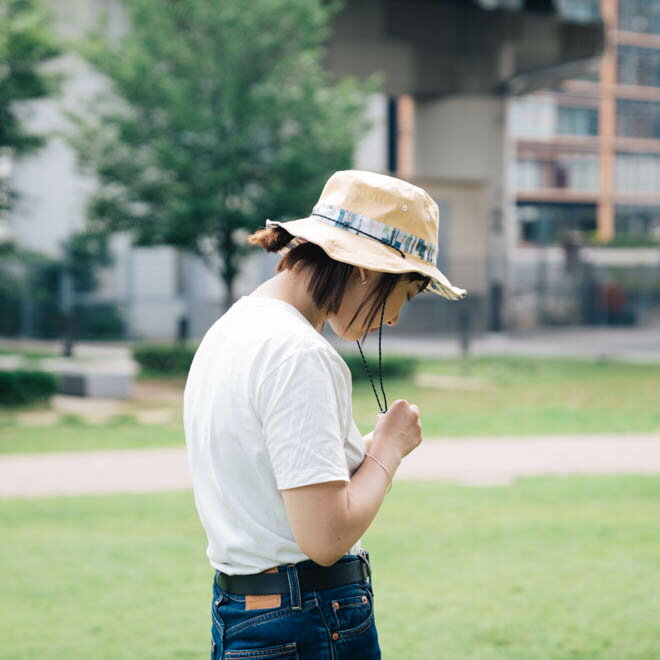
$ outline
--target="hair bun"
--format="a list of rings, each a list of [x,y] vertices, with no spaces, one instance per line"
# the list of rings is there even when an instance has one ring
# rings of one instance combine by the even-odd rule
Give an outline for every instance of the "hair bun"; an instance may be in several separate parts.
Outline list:
[[[278,226],[273,226],[258,230],[248,237],[247,242],[261,247],[270,253],[279,251],[291,242],[294,237],[286,230]]]

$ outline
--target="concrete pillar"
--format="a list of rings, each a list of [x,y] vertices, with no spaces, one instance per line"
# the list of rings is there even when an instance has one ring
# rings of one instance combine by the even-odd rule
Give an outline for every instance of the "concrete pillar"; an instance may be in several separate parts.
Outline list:
[[[615,234],[615,213],[614,196],[615,192],[614,171],[615,154],[614,143],[616,135],[616,97],[617,67],[616,46],[612,37],[617,20],[618,5],[617,0],[601,0],[601,12],[608,34],[608,44],[602,58],[600,75],[599,130],[600,197],[597,208],[597,236],[602,241],[611,240]]]
[[[403,179],[410,179],[414,174],[414,136],[415,126],[414,122],[415,114],[415,104],[412,96],[406,94],[397,98],[397,171],[396,176]]]
[[[487,327],[497,331],[506,325],[507,303],[508,255],[516,241],[513,228],[515,208],[510,199],[508,138],[506,130],[507,104],[505,98],[483,95],[463,95],[428,101],[417,100],[415,119],[415,179],[427,181],[432,190],[434,179],[441,188],[448,204],[450,271],[448,275],[456,285],[465,287],[476,297],[482,297],[486,304]]]

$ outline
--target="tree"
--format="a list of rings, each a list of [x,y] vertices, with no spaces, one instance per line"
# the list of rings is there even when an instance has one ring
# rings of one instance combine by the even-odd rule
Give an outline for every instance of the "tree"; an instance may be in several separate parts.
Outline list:
[[[271,218],[307,215],[329,173],[351,166],[355,142],[367,125],[363,117],[367,95],[376,90],[377,78],[362,83],[349,79],[334,82],[321,66],[322,44],[329,35],[329,22],[339,6],[319,0],[193,0],[123,0],[130,26],[124,37],[112,42],[98,34],[86,39],[79,52],[111,82],[111,93],[94,99],[85,118],[80,112],[72,116],[77,126],[72,141],[82,165],[95,173],[100,186],[90,201],[89,217],[92,224],[107,231],[131,230],[138,245],[171,244],[217,263],[227,291],[226,306],[234,301],[233,287],[242,256],[249,250],[242,237]]]
[[[31,152],[42,146],[45,138],[25,130],[17,103],[43,98],[56,92],[61,78],[56,74],[42,72],[41,65],[58,55],[59,51],[53,39],[49,15],[36,0],[1,0],[0,5],[0,159],[7,159]],[[8,210],[15,195],[10,189],[8,182],[0,176],[0,211]]]

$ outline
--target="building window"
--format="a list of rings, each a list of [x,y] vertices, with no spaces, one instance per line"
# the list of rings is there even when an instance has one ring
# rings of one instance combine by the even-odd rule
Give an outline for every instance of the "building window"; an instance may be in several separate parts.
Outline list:
[[[510,125],[513,135],[523,137],[549,138],[554,135],[556,122],[556,103],[552,97],[544,95],[529,95],[516,98],[511,103]]]
[[[660,103],[649,101],[641,101],[626,99],[619,99],[617,102],[617,135],[623,137],[643,138],[660,139]]]
[[[618,4],[619,16],[619,26],[621,30],[644,33],[660,34],[660,3],[656,0],[619,0]]]
[[[516,183],[518,190],[531,190],[549,188],[553,188],[586,191],[594,191],[598,189],[598,181],[599,173],[598,160],[595,154],[549,151],[541,156],[539,151],[527,154],[523,151],[518,159],[516,169]]]
[[[560,105],[554,96],[538,94],[525,96],[515,99],[511,104],[510,126],[512,134],[519,137],[531,137],[543,139],[550,139],[556,135],[579,135],[594,136],[598,134],[598,109],[591,104],[596,102],[593,97],[587,97],[578,101],[561,98]]]
[[[634,46],[623,45],[618,47],[618,82],[624,84],[631,85],[660,87],[660,50],[636,47]]]
[[[523,0],[476,0],[476,4],[481,8],[487,10],[520,10],[523,6]]]
[[[617,205],[616,210],[616,234],[624,236],[647,237],[660,241],[660,206],[622,205]]]
[[[643,192],[660,193],[660,154],[647,154],[617,153],[615,163],[615,187],[618,192]]]
[[[593,233],[596,229],[596,204],[589,204],[520,203],[517,207],[517,213],[521,242],[535,245],[560,244],[566,237],[569,232]]]
[[[557,134],[564,135],[575,135],[594,136],[598,134],[598,112],[596,108],[581,107],[559,106],[557,113]]]
[[[555,4],[560,14],[564,17],[571,20],[579,22],[590,22],[599,20],[600,16],[599,4],[599,0],[556,0]]]

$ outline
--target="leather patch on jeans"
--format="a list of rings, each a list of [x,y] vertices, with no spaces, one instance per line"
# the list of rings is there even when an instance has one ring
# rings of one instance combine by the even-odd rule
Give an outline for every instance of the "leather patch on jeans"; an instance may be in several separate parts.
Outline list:
[[[265,595],[246,595],[245,604],[245,610],[276,608],[281,606],[281,594],[269,594]]]
[[[281,594],[248,595],[245,600],[245,610],[277,608],[281,606]],[[278,569],[275,567],[262,572],[266,573],[277,573]]]

